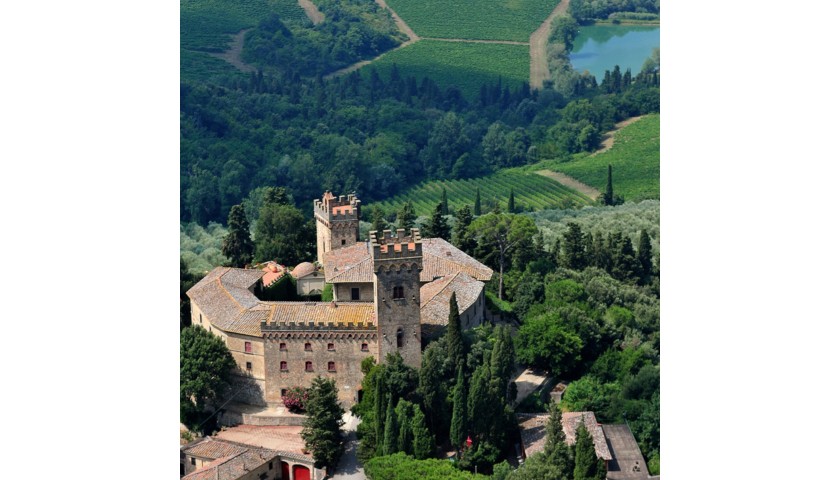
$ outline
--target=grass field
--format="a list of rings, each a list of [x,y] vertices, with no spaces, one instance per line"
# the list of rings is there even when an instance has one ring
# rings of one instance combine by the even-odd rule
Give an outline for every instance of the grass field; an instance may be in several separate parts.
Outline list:
[[[541,167],[564,173],[584,183],[603,191],[606,185],[608,165],[613,165],[613,191],[628,201],[637,201],[647,199],[658,199],[660,192],[660,167],[659,140],[660,116],[656,114],[646,116],[636,122],[625,127],[616,133],[614,146],[608,151],[595,155],[576,155],[572,161],[562,163],[549,161],[541,163]]]
[[[476,98],[482,84],[495,85],[501,75],[503,85],[511,86],[511,90],[520,88],[522,84],[529,82],[530,66],[529,46],[501,44],[489,44],[422,40],[409,46],[388,52],[378,60],[362,69],[362,74],[376,67],[381,78],[388,78],[392,63],[396,64],[403,76],[415,76],[419,82],[425,76],[434,81],[443,89],[450,85],[458,86],[467,98]]]
[[[181,74],[186,78],[198,78],[217,73],[228,73],[235,70],[226,62],[198,52],[222,52],[228,49],[231,40],[230,35],[244,29],[256,26],[259,22],[273,12],[278,13],[282,21],[307,21],[305,13],[295,0],[181,0],[180,9]]]
[[[461,180],[432,181],[412,188],[403,194],[383,201],[373,203],[365,209],[369,213],[375,204],[386,212],[395,212],[410,199],[418,216],[430,215],[439,202],[444,188],[446,189],[450,213],[466,205],[473,207],[477,188],[480,192],[483,210],[490,211],[494,202],[499,202],[503,213],[507,208],[507,203],[511,188],[514,192],[517,209],[527,211],[554,208],[567,208],[593,204],[588,198],[546,177],[514,169],[510,169],[487,177]]]
[[[530,36],[548,16],[560,0],[423,0],[388,0],[388,3],[417,34],[422,37],[494,40],[507,40],[527,42]]]

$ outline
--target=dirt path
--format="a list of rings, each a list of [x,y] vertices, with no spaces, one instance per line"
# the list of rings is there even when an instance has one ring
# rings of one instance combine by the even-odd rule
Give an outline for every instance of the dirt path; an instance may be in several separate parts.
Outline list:
[[[561,184],[582,193],[591,199],[596,201],[601,192],[596,189],[562,173],[545,170],[535,171],[536,173],[556,181]]]
[[[223,53],[210,53],[209,55],[219,58],[229,63],[241,71],[247,73],[256,72],[256,68],[243,62],[241,59],[241,55],[244,45],[244,36],[251,29],[245,29],[232,36],[233,42],[229,50]]]
[[[543,87],[543,82],[549,78],[549,73],[546,48],[550,30],[551,23],[556,16],[565,14],[569,4],[569,0],[562,0],[554,9],[548,17],[534,33],[530,37],[530,84],[532,89],[539,89]]]
[[[602,153],[610,149],[613,145],[615,140],[614,139],[616,132],[630,124],[634,123],[642,118],[642,116],[638,116],[636,117],[632,117],[625,120],[616,124],[614,129],[604,135],[607,137],[602,141],[600,150],[594,151],[592,155]]]
[[[316,5],[310,0],[298,0],[298,4],[303,8],[308,18],[316,25],[324,21],[325,17],[323,13],[319,11]]]
[[[501,44],[516,45],[527,46],[531,44],[524,42],[502,40],[486,40],[470,39],[448,38],[426,37],[422,37],[423,39],[430,40],[451,42],[468,43]]]
[[[385,0],[375,0],[380,7],[385,9],[389,11],[397,26],[400,31],[406,34],[409,38],[409,43],[413,43],[420,39],[420,38],[392,8],[388,6]]]

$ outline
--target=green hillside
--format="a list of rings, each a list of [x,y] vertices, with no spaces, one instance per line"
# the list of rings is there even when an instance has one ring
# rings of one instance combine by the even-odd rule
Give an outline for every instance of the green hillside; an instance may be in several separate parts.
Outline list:
[[[529,47],[519,45],[452,42],[429,40],[422,40],[406,47],[390,51],[373,63],[363,68],[362,73],[369,73],[371,69],[377,69],[379,76],[386,79],[390,71],[392,64],[396,64],[402,76],[413,76],[420,80],[427,77],[437,83],[442,89],[450,85],[457,86],[467,98],[473,99],[478,95],[482,84],[495,85],[501,77],[503,86],[509,86],[513,91],[529,81],[530,69]]]
[[[606,152],[595,154],[578,154],[569,163],[552,161],[541,163],[540,167],[564,173],[584,183],[603,191],[606,185],[608,165],[613,166],[613,182],[614,192],[628,201],[659,198],[660,154],[660,142],[659,138],[660,114],[652,114],[644,117],[638,121],[623,128],[616,133],[614,146]]]
[[[440,200],[445,187],[451,212],[465,205],[474,206],[476,191],[480,191],[483,210],[488,213],[496,202],[500,203],[501,210],[506,212],[509,193],[513,190],[517,209],[523,211],[539,210],[553,208],[568,208],[592,204],[588,198],[546,177],[514,169],[510,169],[490,176],[470,179],[437,181],[428,182],[412,188],[400,195],[366,206],[365,211],[369,213],[374,206],[378,206],[386,212],[395,212],[410,199],[418,215],[430,215]]]
[[[388,0],[388,3],[420,37],[496,40],[506,40],[528,42],[530,34],[534,32],[547,17],[557,4],[558,0],[426,0],[422,1],[410,0]]]

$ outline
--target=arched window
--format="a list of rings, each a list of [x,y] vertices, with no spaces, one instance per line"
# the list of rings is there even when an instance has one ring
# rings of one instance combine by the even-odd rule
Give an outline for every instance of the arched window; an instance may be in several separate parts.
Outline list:
[[[285,342],[281,342],[279,345],[279,350],[284,351],[288,350]]]
[[[304,348],[305,351],[312,351],[312,347],[311,343],[305,343]]]
[[[311,372],[314,371],[313,367],[313,363],[310,361],[306,361],[305,364],[305,369],[307,372]]]
[[[286,371],[288,370],[288,366],[286,361],[281,361],[280,364],[280,370],[282,371]]]
[[[404,297],[404,290],[402,286],[395,286],[393,290],[393,299],[403,299]]]
[[[403,332],[401,328],[397,331],[396,337],[397,335],[397,347],[402,349],[403,345]]]
[[[335,349],[334,343],[328,343],[327,346],[327,350],[330,351],[334,351]]]
[[[336,370],[336,366],[334,361],[330,361],[329,363],[328,361],[328,371],[331,372],[335,372]]]

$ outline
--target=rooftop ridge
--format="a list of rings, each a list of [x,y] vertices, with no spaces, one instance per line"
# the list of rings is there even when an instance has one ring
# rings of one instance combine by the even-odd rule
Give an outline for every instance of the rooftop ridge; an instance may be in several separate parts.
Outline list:
[[[457,276],[464,272],[459,272],[455,274],[450,275],[446,275],[450,277],[436,293],[430,297],[425,302],[421,304],[421,308],[428,304],[432,300],[441,294],[447,287],[451,283],[455,280]],[[444,278],[446,277],[441,277]]]

